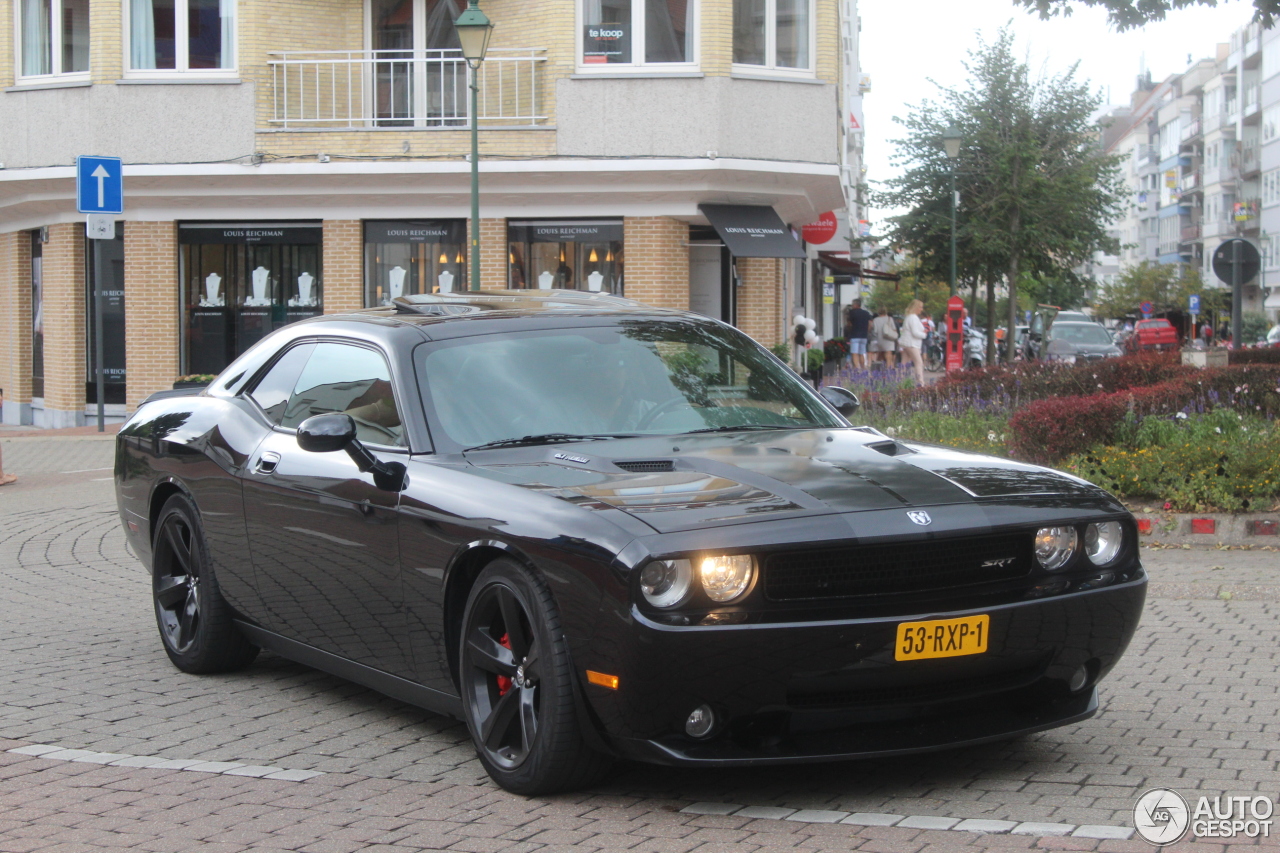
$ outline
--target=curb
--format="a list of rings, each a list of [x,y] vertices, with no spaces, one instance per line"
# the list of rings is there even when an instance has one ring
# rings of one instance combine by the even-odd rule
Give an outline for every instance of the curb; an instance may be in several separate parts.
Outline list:
[[[1228,546],[1280,546],[1280,513],[1144,513],[1134,512],[1139,532],[1140,544],[1189,545]]]

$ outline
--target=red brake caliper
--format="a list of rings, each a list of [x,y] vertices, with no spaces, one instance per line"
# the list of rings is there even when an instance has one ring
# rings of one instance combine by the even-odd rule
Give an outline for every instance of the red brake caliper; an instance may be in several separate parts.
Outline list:
[[[500,696],[505,695],[510,689],[512,685],[512,679],[498,674],[496,678]],[[511,648],[509,634],[504,633],[498,642],[502,646],[510,650]]]

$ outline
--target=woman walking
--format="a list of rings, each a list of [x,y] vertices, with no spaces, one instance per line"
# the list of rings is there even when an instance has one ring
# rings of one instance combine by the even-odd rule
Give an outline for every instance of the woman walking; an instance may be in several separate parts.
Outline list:
[[[914,372],[917,384],[922,386],[924,382],[924,374],[922,354],[921,349],[927,333],[919,315],[923,307],[922,300],[916,299],[909,304],[906,310],[899,339],[899,344],[906,360],[910,361]]]
[[[868,348],[871,367],[878,360],[884,362],[886,368],[891,367],[894,362],[893,356],[899,334],[897,327],[885,306],[880,306],[878,316],[872,321]]]

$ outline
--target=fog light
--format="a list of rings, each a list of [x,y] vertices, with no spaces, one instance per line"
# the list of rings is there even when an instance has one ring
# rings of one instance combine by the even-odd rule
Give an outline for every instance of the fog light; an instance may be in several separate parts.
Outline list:
[[[1079,691],[1085,686],[1088,681],[1089,675],[1087,666],[1081,665],[1072,676],[1068,685],[1070,691],[1074,693]]]
[[[695,738],[703,738],[710,734],[715,724],[714,714],[709,706],[702,705],[692,711],[686,721],[685,730],[688,735]]]

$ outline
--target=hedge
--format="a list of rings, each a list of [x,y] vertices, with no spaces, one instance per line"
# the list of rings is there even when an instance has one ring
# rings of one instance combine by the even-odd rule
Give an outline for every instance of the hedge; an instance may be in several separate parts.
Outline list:
[[[1194,372],[1151,385],[1108,392],[1043,399],[1028,404],[1014,414],[1009,423],[1008,446],[1014,457],[1042,464],[1053,464],[1073,454],[1081,453],[1093,447],[1112,443],[1126,419],[1183,412],[1200,412],[1224,406],[1273,418],[1280,414],[1280,365],[1237,365]]]

